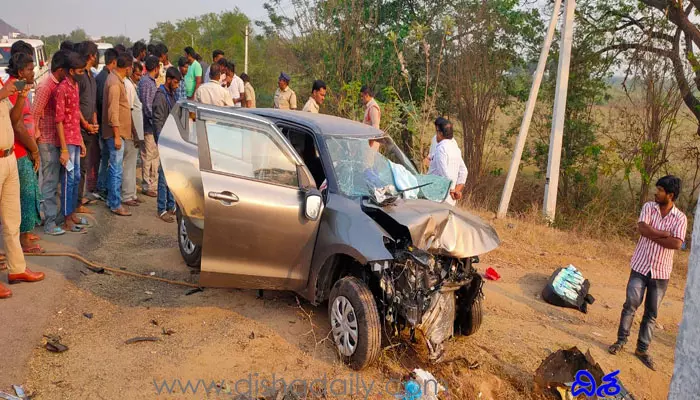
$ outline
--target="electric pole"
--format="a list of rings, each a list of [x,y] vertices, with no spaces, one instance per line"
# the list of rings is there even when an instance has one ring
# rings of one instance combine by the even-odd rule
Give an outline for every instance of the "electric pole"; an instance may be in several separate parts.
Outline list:
[[[553,117],[550,141],[548,164],[545,185],[545,195],[543,211],[546,218],[551,222],[555,220],[557,193],[558,189],[562,144],[563,131],[565,120],[566,103],[568,87],[569,70],[573,35],[574,22],[575,0],[566,0],[564,20],[562,28],[559,60],[556,85]]]
[[[244,72],[247,73],[248,71],[248,50],[249,30],[249,24],[247,24],[245,28],[245,43],[244,64]]]
[[[526,106],[524,115],[516,142],[515,148],[508,172],[504,188],[498,210],[497,218],[502,218],[506,216],[516,177],[518,172],[521,159],[533,113],[537,101],[538,95],[555,29],[558,21],[561,0],[555,0],[553,6],[552,15],[536,69],[533,76],[533,81]]]

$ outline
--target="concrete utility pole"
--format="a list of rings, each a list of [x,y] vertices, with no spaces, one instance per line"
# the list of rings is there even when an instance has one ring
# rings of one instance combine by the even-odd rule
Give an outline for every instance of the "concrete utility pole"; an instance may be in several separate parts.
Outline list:
[[[555,96],[553,117],[549,151],[548,165],[545,184],[545,195],[543,211],[546,218],[551,222],[555,220],[556,205],[561,156],[563,130],[564,126],[570,62],[574,23],[575,0],[566,0],[564,20],[562,30]]]
[[[536,103],[547,60],[557,23],[561,4],[561,0],[555,0],[553,6],[552,15],[540,56],[537,67],[534,73],[532,86],[529,95],[519,133],[516,142],[515,148],[508,172],[497,215],[498,219],[506,216],[515,181],[518,171],[529,128]]]
[[[700,378],[700,326],[698,322],[700,318],[700,207],[696,207],[694,224],[692,232],[691,251],[688,267],[684,301],[683,316],[676,342],[674,370],[672,380],[670,385],[669,400],[691,400],[697,397],[694,388]]]
[[[248,71],[248,50],[249,30],[249,26],[247,23],[245,30],[245,45],[244,66],[244,72],[247,73]]]

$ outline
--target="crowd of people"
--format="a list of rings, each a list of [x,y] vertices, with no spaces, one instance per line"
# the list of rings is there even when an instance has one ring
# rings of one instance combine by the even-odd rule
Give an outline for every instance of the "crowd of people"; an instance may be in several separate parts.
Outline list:
[[[71,233],[86,233],[90,223],[84,215],[95,213],[89,206],[102,200],[114,215],[129,217],[132,209],[143,203],[139,195],[157,198],[157,218],[169,223],[175,222],[175,202],[170,192],[160,163],[157,145],[161,131],[175,103],[183,99],[220,106],[256,108],[255,91],[247,74],[237,74],[235,65],[222,50],[214,50],[211,65],[207,65],[192,47],[186,47],[176,66],[171,64],[166,45],[137,42],[129,49],[122,45],[105,50],[102,68],[98,70],[98,47],[92,40],[76,43],[65,41],[51,59],[49,77],[35,87],[33,47],[20,39],[12,44],[7,82],[0,82],[0,190],[0,215],[6,252],[6,260],[10,270],[9,282],[42,280],[44,275],[26,269],[23,253],[40,253],[45,252],[33,228],[43,224],[44,234],[56,236]],[[436,133],[428,160],[429,172],[455,178],[448,201],[454,205],[466,177],[466,170],[448,120],[436,120]],[[290,86],[291,77],[282,71],[274,97],[274,109],[297,110],[297,96]],[[380,129],[381,110],[370,87],[362,86],[361,99],[365,106],[363,123]],[[322,80],[315,80],[302,112],[320,113],[328,88]],[[9,297],[12,292],[0,284],[0,298]],[[141,186],[137,185],[137,164],[141,162]],[[33,101],[28,99],[31,88],[35,89]]]

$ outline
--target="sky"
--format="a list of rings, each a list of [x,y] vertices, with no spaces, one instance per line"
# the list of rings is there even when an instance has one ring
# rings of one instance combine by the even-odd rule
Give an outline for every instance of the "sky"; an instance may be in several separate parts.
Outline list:
[[[231,10],[237,7],[252,20],[266,20],[267,14],[263,7],[263,0],[182,0],[160,1],[126,0],[95,0],[91,1],[79,0],[25,0],[21,6],[4,7],[2,14],[3,20],[21,31],[33,35],[66,34],[78,27],[82,28],[91,36],[110,36],[125,34],[134,40],[141,39],[149,40],[149,30],[161,21],[173,21],[212,12]]]

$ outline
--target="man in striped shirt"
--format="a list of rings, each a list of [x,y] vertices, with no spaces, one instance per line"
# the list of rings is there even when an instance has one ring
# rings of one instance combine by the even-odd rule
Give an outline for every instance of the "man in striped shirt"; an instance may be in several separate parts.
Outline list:
[[[643,206],[638,223],[638,229],[641,235],[631,261],[631,272],[626,291],[626,299],[622,310],[617,342],[609,347],[609,353],[616,354],[622,350],[627,341],[637,308],[644,302],[644,313],[640,328],[635,355],[649,368],[655,371],[655,365],[648,351],[652,338],[658,310],[667,289],[673,263],[674,251],[680,249],[685,239],[688,218],[673,204],[680,194],[681,184],[680,178],[670,175],[657,180],[656,187],[655,202],[648,202]]]

